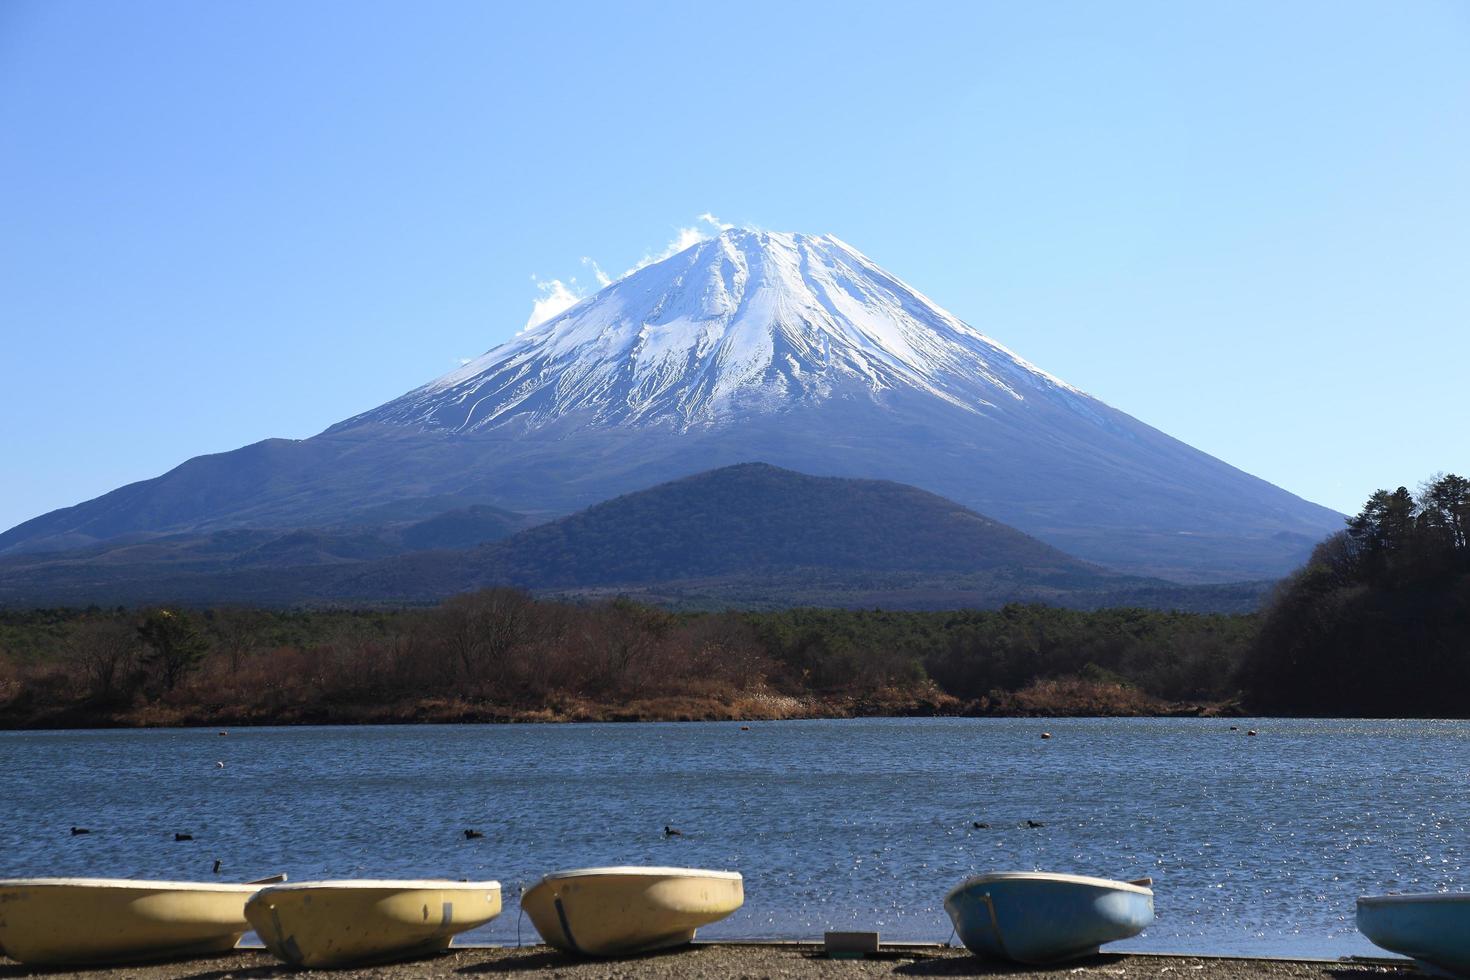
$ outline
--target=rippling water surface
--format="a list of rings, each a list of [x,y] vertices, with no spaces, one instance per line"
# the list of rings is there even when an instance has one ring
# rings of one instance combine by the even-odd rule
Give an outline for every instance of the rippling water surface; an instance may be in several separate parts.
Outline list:
[[[653,864],[738,869],[746,878],[746,907],[702,937],[812,937],[829,928],[878,929],[888,938],[941,941],[951,934],[941,901],[948,887],[973,872],[1038,869],[1155,881],[1158,922],[1122,949],[1333,956],[1374,951],[1352,928],[1355,896],[1388,890],[1459,890],[1469,885],[1470,723],[1420,721],[885,719],[737,724],[672,724],[319,728],[111,731],[0,734],[0,876],[69,875],[208,879],[214,859],[236,880],[285,871],[295,880],[329,877],[494,878],[506,887],[506,914],[466,939],[501,942],[535,938],[529,922],[518,922],[515,892],[551,869],[602,864]],[[72,824],[94,832],[73,838]],[[665,823],[684,831],[666,839]]]

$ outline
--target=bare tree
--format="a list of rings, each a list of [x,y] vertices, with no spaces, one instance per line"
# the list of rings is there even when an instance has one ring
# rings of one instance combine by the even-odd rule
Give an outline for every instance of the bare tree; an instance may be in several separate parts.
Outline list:
[[[255,651],[260,642],[265,616],[259,611],[246,608],[226,607],[214,611],[212,626],[218,638],[218,646],[228,657],[230,674],[237,674],[243,659]]]
[[[84,621],[73,631],[66,644],[67,656],[84,672],[91,697],[104,701],[110,700],[118,690],[119,682],[126,678],[134,666],[140,645],[137,631],[130,624],[113,620],[93,619]]]
[[[463,677],[477,684],[503,668],[512,651],[525,641],[530,629],[534,603],[526,594],[512,589],[494,588],[457,596],[446,601],[435,614],[441,639],[455,659]]]

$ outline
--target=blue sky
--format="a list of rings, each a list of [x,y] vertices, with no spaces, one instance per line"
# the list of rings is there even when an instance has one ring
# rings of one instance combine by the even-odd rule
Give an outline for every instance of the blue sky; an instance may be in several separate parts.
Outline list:
[[[512,336],[548,288],[595,289],[591,259],[614,275],[663,248],[702,214],[770,229],[835,234],[1023,356],[1123,410],[1233,464],[1325,505],[1354,510],[1372,490],[1470,466],[1470,5],[1461,2],[957,3],[530,4],[365,2],[131,3],[13,0],[0,4],[0,335],[0,528],[166,470],[187,458],[271,437],[303,437],[406,391]]]

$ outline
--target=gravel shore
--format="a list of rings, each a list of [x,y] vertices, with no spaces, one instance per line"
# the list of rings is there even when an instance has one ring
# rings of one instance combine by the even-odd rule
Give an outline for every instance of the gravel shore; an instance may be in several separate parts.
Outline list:
[[[804,945],[708,944],[657,954],[618,960],[583,960],[569,957],[543,947],[458,949],[428,960],[330,972],[334,980],[457,980],[534,977],[546,980],[779,980],[855,980],[878,977],[1055,977],[1077,980],[1361,980],[1422,977],[1407,961],[1395,964],[1361,961],[1342,962],[1106,954],[1044,970],[984,962],[960,948],[900,948],[866,960],[832,960],[821,956],[819,947]],[[94,980],[264,980],[301,974],[263,952],[251,950],[215,958],[90,970],[47,970],[31,968],[0,957],[0,980],[37,976]]]

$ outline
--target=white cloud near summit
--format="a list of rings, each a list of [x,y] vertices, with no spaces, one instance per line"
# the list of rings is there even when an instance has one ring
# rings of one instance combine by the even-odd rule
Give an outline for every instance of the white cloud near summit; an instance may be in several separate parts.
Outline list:
[[[587,295],[574,278],[542,280],[533,274],[532,279],[540,295],[533,299],[533,309],[523,330],[536,326],[560,314]],[[667,258],[712,237],[719,232],[733,228],[733,224],[722,222],[709,211],[697,216],[695,225],[687,227],[679,227],[673,239],[658,253],[649,252],[622,275],[626,276],[649,265]],[[594,258],[583,256],[580,261],[591,270],[600,290],[614,282]]]
[[[597,262],[589,257],[584,256],[581,261],[585,265],[590,267],[601,289],[611,284],[612,280],[604,271]]]
[[[533,309],[527,321],[524,329],[528,329],[549,320],[572,306],[583,297],[577,288],[574,278],[568,283],[558,279],[542,281],[533,275],[532,278],[541,294],[539,298],[533,299]]]
[[[697,225],[692,227],[680,227],[675,237],[659,253],[648,252],[637,262],[624,272],[625,276],[656,262],[661,261],[710,237],[712,237]]]

